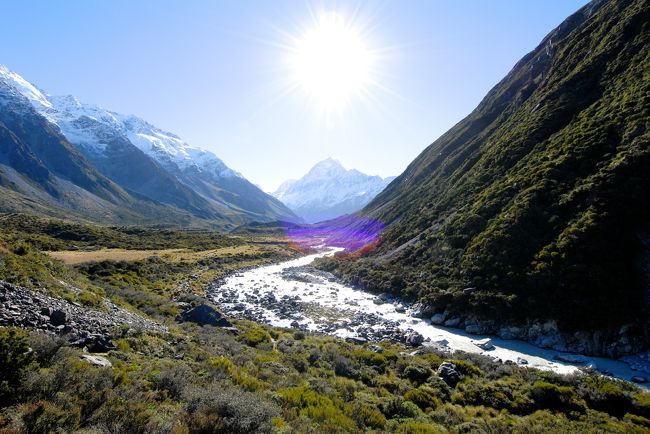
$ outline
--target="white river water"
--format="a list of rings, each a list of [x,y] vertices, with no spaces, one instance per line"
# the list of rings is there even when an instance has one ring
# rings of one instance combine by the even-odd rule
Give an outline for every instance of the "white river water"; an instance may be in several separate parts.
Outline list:
[[[493,358],[565,374],[576,372],[582,367],[590,366],[602,373],[628,380],[635,376],[647,377],[650,372],[648,353],[623,360],[617,360],[585,356],[575,356],[576,363],[559,362],[556,357],[572,355],[538,347],[522,341],[501,339],[490,336],[468,334],[461,329],[448,328],[432,325],[428,319],[421,319],[411,316],[409,305],[392,300],[381,301],[376,295],[338,283],[328,274],[304,267],[312,262],[316,258],[333,254],[339,249],[331,248],[326,251],[273,265],[259,267],[232,275],[210,290],[211,299],[231,316],[251,319],[280,327],[298,327],[305,330],[322,332],[343,337],[361,336],[371,340],[380,338],[383,331],[398,329],[405,332],[412,331],[419,332],[425,339],[424,346],[436,346],[449,351],[461,350],[470,353],[477,353]],[[494,348],[487,351],[477,346],[475,342],[490,338]]]

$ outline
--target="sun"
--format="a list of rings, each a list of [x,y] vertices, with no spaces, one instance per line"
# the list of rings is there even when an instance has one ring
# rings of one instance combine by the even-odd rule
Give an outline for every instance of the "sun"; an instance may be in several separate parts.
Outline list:
[[[371,71],[373,60],[372,51],[367,48],[358,32],[336,12],[322,13],[315,23],[314,27],[306,31],[301,37],[297,38],[290,57],[291,68],[295,84],[303,90],[309,98],[314,100],[319,107],[327,111],[341,110],[355,95],[363,93],[364,89],[371,84]]]

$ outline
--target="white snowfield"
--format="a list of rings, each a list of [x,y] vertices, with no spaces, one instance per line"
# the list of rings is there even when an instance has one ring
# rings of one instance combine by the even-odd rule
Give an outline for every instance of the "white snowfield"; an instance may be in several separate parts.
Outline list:
[[[212,294],[213,299],[226,311],[238,304],[262,310],[265,323],[281,327],[289,327],[294,320],[279,316],[275,311],[266,308],[263,303],[254,305],[249,302],[252,293],[262,300],[265,294],[273,294],[278,300],[286,295],[291,297],[300,296],[300,302],[326,307],[328,311],[340,311],[342,317],[351,317],[355,312],[376,313],[382,318],[397,321],[399,329],[419,332],[425,339],[424,346],[435,346],[448,351],[460,350],[465,352],[482,354],[491,358],[564,374],[579,373],[581,367],[587,367],[618,378],[628,380],[635,376],[646,376],[650,369],[650,364],[634,367],[642,371],[633,370],[628,363],[618,360],[569,354],[537,347],[522,341],[501,339],[483,335],[471,335],[460,329],[446,328],[432,325],[430,320],[413,317],[409,306],[396,301],[382,302],[373,294],[331,281],[325,281],[321,283],[287,280],[281,275],[284,270],[309,264],[316,258],[333,254],[340,249],[331,247],[327,251],[274,265],[260,267],[228,277]],[[311,331],[322,330],[323,322],[327,320],[318,309],[309,309],[300,313],[299,325]],[[348,328],[335,330],[333,334],[343,337],[352,337],[357,334]],[[220,293],[225,291],[236,292],[236,300],[220,300]]]
[[[0,65],[0,80],[27,98],[36,110],[59,128],[63,134],[70,142],[91,152],[100,153],[104,152],[110,141],[118,137],[126,138],[134,145],[165,167],[169,168],[170,163],[182,170],[194,167],[201,171],[205,171],[216,177],[243,177],[239,173],[229,168],[212,152],[189,145],[176,135],[164,131],[133,115],[125,115],[106,110],[98,106],[80,102],[73,95],[61,96],[53,96],[45,93],[19,75]]]
[[[316,164],[305,176],[298,180],[289,180],[284,182],[272,195],[281,201],[299,215],[313,222],[318,220],[310,218],[312,214],[316,216],[322,214],[327,218],[331,218],[347,213],[358,211],[377,195],[392,181],[394,177],[383,178],[364,174],[355,169],[346,170],[339,161],[330,158]],[[339,214],[334,210],[341,210]],[[327,212],[332,209],[332,213]]]

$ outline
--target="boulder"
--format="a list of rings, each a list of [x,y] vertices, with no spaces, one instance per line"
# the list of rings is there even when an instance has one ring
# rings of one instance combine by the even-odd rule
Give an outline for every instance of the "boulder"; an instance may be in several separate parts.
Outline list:
[[[421,304],[422,303],[417,303],[412,306],[411,311],[411,316],[417,318],[426,318],[432,316],[435,312],[433,308],[433,307]]]
[[[444,348],[448,347],[449,343],[450,342],[446,339],[443,338],[435,340],[432,341],[432,345],[442,348]]]
[[[65,311],[61,310],[53,310],[49,316],[50,318],[50,323],[55,326],[60,326],[65,325],[68,319],[67,314]]]
[[[232,325],[222,314],[207,304],[202,304],[194,308],[187,310],[177,317],[177,322],[192,322],[201,325],[201,326],[208,325],[219,327],[231,327]]]
[[[48,307],[42,307],[40,311],[41,315],[48,317],[50,317],[51,316],[53,311],[52,308]]]
[[[367,339],[361,337],[355,336],[350,336],[345,338],[345,341],[349,343],[357,344],[361,345],[366,343],[368,342]]]
[[[522,365],[526,365],[528,364],[528,360],[520,357],[518,357],[516,361],[517,364]]]
[[[473,334],[484,334],[486,331],[485,327],[479,324],[475,323],[471,324],[467,324],[465,327],[465,331],[468,333]]]
[[[433,325],[440,325],[444,323],[447,318],[447,317],[446,313],[442,312],[444,313],[438,313],[432,316],[430,320]]]
[[[408,334],[407,334],[405,339],[405,343],[413,347],[421,346],[424,341],[424,336],[417,332],[412,332]]]
[[[101,367],[111,368],[112,364],[107,358],[100,356],[94,355],[85,354],[81,355],[81,360],[84,360],[94,366]]]
[[[497,333],[500,338],[506,340],[519,339],[522,335],[522,329],[518,327],[511,326],[509,327],[502,327]]]
[[[461,374],[457,371],[456,367],[453,363],[447,362],[443,362],[438,368],[437,373],[440,378],[448,385],[454,387],[462,378]]]
[[[495,348],[493,343],[492,343],[491,339],[487,338],[483,339],[474,341],[473,342],[476,346],[482,349],[487,351],[492,350]]]
[[[85,345],[88,349],[88,351],[96,353],[104,353],[113,350],[117,348],[115,344],[112,341],[109,336],[105,335],[92,335],[85,339]]]
[[[444,322],[444,326],[449,327],[456,327],[461,323],[462,319],[459,317],[454,317]]]
[[[571,354],[559,354],[554,357],[554,358],[559,361],[567,363],[576,364],[582,364],[587,362],[588,360],[587,358],[581,355]]]

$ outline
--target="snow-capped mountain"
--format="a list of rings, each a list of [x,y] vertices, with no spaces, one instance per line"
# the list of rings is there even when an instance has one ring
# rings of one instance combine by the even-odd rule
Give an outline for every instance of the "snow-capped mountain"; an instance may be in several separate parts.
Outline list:
[[[390,183],[395,177],[384,178],[364,174],[355,169],[346,170],[339,161],[329,158],[318,163],[301,179],[285,181],[272,195],[280,200],[299,216],[309,223],[313,223],[333,218],[358,211],[368,203]]]
[[[189,145],[176,135],[162,130],[135,116],[116,113],[97,106],[80,102],[73,96],[54,96],[46,94],[14,72],[0,65],[0,80],[27,98],[38,112],[61,131],[66,138],[107,177],[126,188],[156,201],[172,205],[204,218],[226,217],[236,224],[251,221],[295,220],[293,213],[280,202],[253,185],[240,174],[230,168],[212,152]]]

